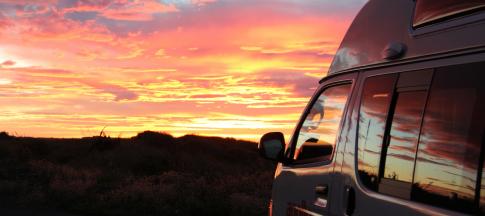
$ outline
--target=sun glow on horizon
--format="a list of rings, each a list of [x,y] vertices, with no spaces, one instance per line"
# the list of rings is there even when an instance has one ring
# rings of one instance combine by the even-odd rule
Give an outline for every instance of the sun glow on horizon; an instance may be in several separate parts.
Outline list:
[[[241,138],[256,141],[264,132],[281,131],[288,136],[317,85],[318,80],[324,76],[343,35],[364,0],[331,1],[236,1],[213,0],[167,1],[148,0],[122,1],[70,1],[60,0],[38,1],[20,1],[0,0],[0,111],[0,130],[25,136],[52,137],[79,137],[96,135],[104,127],[114,136],[128,137],[145,130],[162,131],[176,135],[193,134]]]

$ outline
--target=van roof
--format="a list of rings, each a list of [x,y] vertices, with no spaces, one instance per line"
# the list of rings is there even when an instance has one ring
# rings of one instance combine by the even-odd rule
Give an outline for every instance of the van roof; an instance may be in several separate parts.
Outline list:
[[[329,69],[328,75],[333,75],[359,69],[371,68],[418,61],[425,59],[441,58],[451,55],[462,54],[470,52],[485,52],[485,14],[483,10],[467,14],[440,22],[413,28],[413,19],[416,1],[408,0],[370,0],[360,11],[349,28],[337,52]]]

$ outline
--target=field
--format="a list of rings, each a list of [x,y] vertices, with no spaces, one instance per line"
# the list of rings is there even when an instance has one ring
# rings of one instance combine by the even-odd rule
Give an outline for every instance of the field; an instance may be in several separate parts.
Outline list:
[[[255,143],[228,138],[206,137],[191,135],[175,138],[168,134],[146,131],[131,138],[111,138],[103,134],[93,137],[77,139],[65,139],[14,137],[0,131],[0,202],[4,205],[25,209],[52,209],[79,215],[266,215],[275,163],[259,158]]]

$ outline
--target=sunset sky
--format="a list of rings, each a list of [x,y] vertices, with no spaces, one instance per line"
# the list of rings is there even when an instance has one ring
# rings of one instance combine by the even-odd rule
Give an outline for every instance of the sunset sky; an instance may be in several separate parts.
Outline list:
[[[347,28],[366,0],[264,0],[113,0],[44,0],[40,1],[14,0],[0,0],[0,130],[21,136],[52,137],[81,137],[97,135],[103,127],[110,136],[130,137],[144,130],[164,131],[174,135],[195,134],[257,140],[265,132],[280,131],[290,135],[311,95],[326,72],[334,54]]]

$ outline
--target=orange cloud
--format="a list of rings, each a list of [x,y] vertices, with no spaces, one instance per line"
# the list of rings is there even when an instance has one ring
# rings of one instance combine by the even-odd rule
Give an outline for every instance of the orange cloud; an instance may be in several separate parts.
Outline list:
[[[129,136],[144,130],[166,131],[178,135],[197,133],[204,135],[227,136],[256,140],[261,133],[278,130],[289,134],[321,78],[325,73],[343,35],[353,16],[363,2],[359,0],[354,2],[294,1],[263,2],[254,0],[225,2],[208,0],[160,1],[56,1],[0,1],[0,63],[0,130],[16,131],[24,135],[74,137],[89,136],[106,126],[113,133]]]

